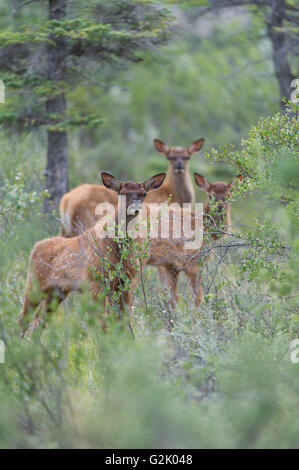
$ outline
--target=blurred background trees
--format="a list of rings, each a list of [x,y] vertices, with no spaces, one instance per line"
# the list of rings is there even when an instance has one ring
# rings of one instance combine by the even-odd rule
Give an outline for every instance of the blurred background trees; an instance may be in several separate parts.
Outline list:
[[[271,43],[264,16],[269,14],[271,8],[261,2],[249,8],[224,7],[218,11],[219,2],[201,7],[199,2],[184,2],[189,8],[181,9],[175,2],[131,1],[92,1],[87,3],[80,0],[70,2],[28,2],[6,0],[1,7],[0,74],[6,85],[6,104],[1,109],[0,119],[4,127],[20,131],[31,130],[42,143],[41,152],[45,173],[45,186],[51,194],[45,205],[47,210],[66,192],[68,175],[71,187],[83,182],[99,182],[98,173],[102,168],[114,172],[119,176],[141,178],[149,171],[166,169],[166,161],[156,154],[152,144],[152,138],[160,137],[173,145],[185,145],[203,135],[206,139],[205,149],[223,143],[231,142],[237,144],[259,117],[271,114],[279,109],[280,85],[276,80]],[[290,50],[295,47],[296,27],[289,29],[284,21],[282,31],[289,53],[283,55],[286,61],[295,62]],[[225,165],[215,168],[194,157],[191,170],[231,173]],[[288,1],[287,18],[296,18],[296,8]]]
[[[9,91],[19,91],[11,109],[6,108],[0,117],[2,123],[19,128],[47,127],[47,163],[45,173],[46,186],[51,196],[45,200],[45,208],[47,212],[53,202],[55,207],[68,188],[68,154],[67,131],[75,126],[90,127],[101,123],[100,113],[87,114],[85,110],[74,112],[67,104],[69,91],[76,89],[78,83],[88,85],[88,79],[94,77],[99,69],[104,69],[107,62],[112,70],[114,65],[118,66],[141,60],[140,52],[166,41],[168,34],[168,20],[165,10],[149,1],[92,1],[87,4],[83,1],[51,0],[44,2],[35,0],[28,2],[16,1],[6,2],[6,8],[10,6],[10,11],[6,11],[6,20],[11,26],[8,31],[3,31],[0,40],[0,73]]]
[[[226,9],[241,8],[239,15],[245,6],[245,12],[248,11],[257,16],[261,17],[263,21],[263,27],[260,32],[268,37],[271,43],[273,60],[275,73],[279,86],[280,94],[280,102],[283,112],[285,108],[283,104],[283,99],[289,100],[290,96],[290,85],[295,76],[292,69],[295,69],[294,64],[299,44],[299,9],[297,3],[292,0],[234,0],[230,1],[222,0],[215,1],[199,0],[184,0],[182,6],[192,7],[192,16],[199,17],[208,14],[218,14]],[[171,3],[176,3],[174,0],[170,0]]]

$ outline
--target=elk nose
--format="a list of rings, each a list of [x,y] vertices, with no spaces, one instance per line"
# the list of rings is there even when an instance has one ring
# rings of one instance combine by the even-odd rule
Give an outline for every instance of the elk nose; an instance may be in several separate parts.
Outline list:
[[[180,162],[179,162],[175,165],[174,170],[177,173],[183,173],[184,171],[184,167],[182,163]]]
[[[128,215],[136,215],[141,211],[142,207],[142,203],[140,201],[136,200],[137,201],[133,201],[128,207],[127,212]]]

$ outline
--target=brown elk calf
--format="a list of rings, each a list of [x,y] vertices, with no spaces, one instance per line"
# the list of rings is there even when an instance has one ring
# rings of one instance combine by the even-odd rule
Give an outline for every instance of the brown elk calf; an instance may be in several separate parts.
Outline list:
[[[146,203],[161,203],[168,201],[171,203],[178,203],[181,205],[184,203],[191,203],[195,202],[195,195],[189,169],[189,162],[192,155],[200,150],[205,142],[204,138],[200,138],[195,141],[187,148],[179,146],[171,147],[167,146],[164,142],[158,139],[154,139],[154,144],[157,150],[165,156],[169,163],[167,174],[167,177],[160,188],[148,195],[146,199]],[[162,281],[166,283],[167,273],[162,265],[158,267],[159,274]]]
[[[96,214],[96,207],[103,202],[108,202],[112,204],[116,207],[117,203],[117,197],[116,193],[101,185],[83,184],[66,193],[61,200],[59,208],[61,224],[61,234],[65,237],[74,237],[96,224],[99,218]],[[170,197],[172,202],[184,203],[193,202],[195,199],[193,187],[188,167],[189,160],[194,153],[199,151],[203,145],[204,139],[202,138],[197,140],[187,148],[181,147],[172,147],[170,148],[161,141],[156,139],[154,143],[158,151],[165,155],[169,163],[167,178],[161,187],[147,195],[146,202],[153,202],[157,203],[167,201]]]
[[[239,175],[230,183],[219,182],[211,183],[205,178],[196,172],[194,175],[196,185],[208,193],[208,199],[204,205],[203,212],[203,229],[204,241],[202,247],[198,249],[186,249],[183,242],[164,239],[151,239],[150,248],[150,256],[146,264],[164,268],[164,280],[171,292],[173,306],[178,300],[178,295],[177,286],[179,273],[183,271],[186,275],[195,297],[195,304],[198,306],[204,299],[201,275],[201,270],[199,264],[199,258],[211,240],[217,240],[230,230],[231,221],[230,216],[230,205],[227,199],[231,194],[232,187],[236,181],[242,181],[242,175]],[[180,208],[180,214],[181,218],[191,216],[193,231],[195,226],[195,217],[194,213]],[[176,209],[170,212],[170,224],[172,224]],[[212,200],[216,201],[216,214],[211,209],[212,205]]]
[[[130,281],[137,275],[136,268],[136,260],[131,260],[130,256],[122,256],[122,243],[112,237],[100,237],[97,225],[79,236],[72,238],[54,237],[42,240],[36,243],[31,253],[27,279],[27,284],[23,307],[19,319],[24,334],[28,325],[26,318],[29,311],[35,309],[35,318],[31,326],[33,329],[37,327],[43,315],[53,310],[53,300],[56,305],[63,301],[71,291],[80,291],[85,284],[88,284],[94,298],[109,283],[111,294],[120,292],[119,308],[123,310],[126,304],[130,303],[130,293],[124,281],[123,276]],[[117,194],[126,196],[126,231],[130,220],[138,214],[148,192],[157,189],[164,181],[166,174],[162,173],[151,177],[141,184],[134,182],[121,182],[108,173],[103,172],[101,176],[105,186]],[[115,274],[116,266],[121,263],[122,276]],[[114,216],[114,223],[118,225],[118,211]],[[100,279],[97,279],[96,273],[100,274]]]
[[[89,184],[83,184],[71,190],[62,197],[59,207],[61,230],[61,235],[68,238],[75,237],[89,228],[95,225],[99,217],[96,216],[96,207],[103,202],[107,202],[111,204],[116,208],[117,204],[117,193],[101,185]]]
[[[205,139],[200,138],[188,147],[169,147],[163,142],[155,138],[154,142],[156,149],[165,156],[169,163],[167,174],[167,177],[161,187],[147,196],[146,203],[158,203],[170,200],[171,203],[176,202],[180,204],[185,203],[190,203],[195,202],[195,196],[192,182],[188,166],[191,156],[202,148]]]

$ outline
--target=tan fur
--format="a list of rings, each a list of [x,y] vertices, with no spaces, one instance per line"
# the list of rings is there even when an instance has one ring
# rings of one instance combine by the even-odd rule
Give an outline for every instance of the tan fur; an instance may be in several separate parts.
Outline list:
[[[200,255],[206,258],[207,256],[204,252],[207,246],[208,242],[204,240],[201,249],[187,249],[183,246],[183,242],[164,239],[152,239],[150,245],[150,256],[146,263],[160,268],[160,272],[166,285],[170,288],[172,302],[173,306],[178,300],[178,295],[177,286],[179,273],[184,272],[187,277],[195,298],[195,305],[199,305],[203,301],[204,297],[202,283],[200,261]],[[208,193],[209,197],[213,196],[217,200],[220,205],[220,212],[218,217],[210,218],[210,204],[208,199],[204,205],[203,212],[203,229],[204,237],[209,229],[211,240],[216,240],[222,237],[223,233],[217,229],[221,224],[225,232],[229,232],[231,224],[230,213],[230,204],[226,199],[231,193],[231,187],[233,183],[227,184],[223,182],[216,182],[212,184],[203,178],[205,184],[200,184],[200,180],[197,176],[202,178],[201,175],[195,174],[195,183]],[[177,209],[173,210],[170,215],[170,233],[172,233],[173,215]],[[185,216],[190,216],[190,212],[180,208],[181,214],[181,219]],[[195,226],[194,213],[191,213],[192,221],[192,231]],[[241,180],[243,178],[239,175],[237,179]]]
[[[19,319],[25,331],[26,327],[24,320],[30,309],[36,309],[34,321],[32,326],[37,326],[43,314],[51,312],[53,308],[51,302],[61,303],[71,291],[81,291],[85,284],[89,287],[94,299],[103,288],[105,283],[95,280],[95,272],[102,273],[106,279],[108,275],[104,268],[103,259],[107,258],[112,267],[121,261],[118,244],[109,239],[97,239],[94,228],[79,236],[68,239],[61,237],[55,237],[43,240],[35,244],[30,257],[26,291],[23,308]],[[130,280],[137,274],[127,259],[123,264],[124,271]],[[121,286],[116,278],[110,282],[111,293]],[[124,302],[120,303],[120,308],[124,309],[124,304],[129,302],[130,297],[127,291],[123,293]]]
[[[61,225],[61,234],[65,237],[74,237],[96,224],[99,219],[95,214],[95,212],[97,205],[105,201],[115,206],[117,205],[117,194],[101,185],[83,184],[73,189],[69,192],[65,194],[61,200],[59,208]]]
[[[195,195],[192,181],[189,170],[189,162],[192,155],[200,150],[204,142],[204,139],[199,139],[187,148],[178,146],[170,148],[161,141],[155,138],[154,143],[158,151],[166,157],[169,163],[166,180],[160,188],[150,193],[147,197],[146,202],[149,203],[160,203],[169,200],[180,204],[185,203],[191,203],[195,202]]]
[[[188,278],[190,286],[191,286],[195,296],[195,302],[197,306],[203,300],[203,296],[201,288],[201,284],[197,280],[199,271],[198,266],[198,250],[185,249],[183,241],[173,239],[171,235],[169,239],[158,238],[150,240],[149,258],[146,264],[160,268],[159,272],[163,282],[170,290],[173,307],[178,300],[178,295],[177,286],[179,273],[184,272]],[[186,217],[192,217],[192,228],[194,231],[194,214],[184,209],[170,209],[170,234],[172,233],[173,221],[173,217],[179,210],[181,218]]]
[[[195,195],[191,178],[189,172],[188,166],[186,166],[185,174],[175,174],[172,170],[172,165],[169,165],[166,179],[162,187],[148,195],[146,202],[149,203],[161,203],[169,200],[170,203],[176,202],[180,204],[185,203],[191,203],[195,202]]]
[[[61,225],[61,235],[65,237],[74,237],[91,227],[101,218],[95,215],[95,210],[98,204],[104,202],[108,202],[116,206],[117,204],[117,194],[101,185],[97,185],[83,184],[66,193],[61,200],[59,208]],[[200,150],[205,139],[199,139],[187,148],[181,147],[175,147],[169,148],[162,142],[156,139],[154,142],[157,150],[165,155],[169,162],[167,177],[162,186],[158,189],[149,193],[146,198],[146,202],[160,203],[171,199],[171,202],[186,203],[195,201],[194,189],[189,171],[188,164],[192,154]],[[183,173],[176,173],[176,166],[182,166]]]
[[[101,238],[95,226],[80,235],[72,238],[54,237],[37,242],[31,252],[23,308],[19,318],[24,334],[28,326],[26,318],[30,310],[36,309],[34,319],[31,325],[32,329],[36,328],[43,317],[55,309],[57,305],[53,306],[53,300],[58,304],[63,301],[68,294],[73,291],[81,291],[84,285],[88,285],[92,294],[95,299],[105,285],[104,278],[110,285],[110,295],[120,290],[119,310],[123,310],[126,304],[130,304],[130,292],[123,285],[123,281],[116,276],[111,280],[111,271],[114,271],[116,264],[122,263],[122,271],[126,276],[128,280],[132,280],[136,275],[135,261],[129,257],[121,258],[121,244],[111,238]],[[106,173],[102,173],[102,178],[105,185],[121,195],[126,195],[126,211],[132,204],[143,203],[147,192],[157,188],[164,180],[166,173],[160,174],[148,179],[142,184],[131,182],[120,183],[116,178]],[[133,216],[127,216],[127,225]],[[114,218],[117,225],[117,211]],[[110,261],[107,268],[106,261]],[[95,277],[96,272],[100,277]]]

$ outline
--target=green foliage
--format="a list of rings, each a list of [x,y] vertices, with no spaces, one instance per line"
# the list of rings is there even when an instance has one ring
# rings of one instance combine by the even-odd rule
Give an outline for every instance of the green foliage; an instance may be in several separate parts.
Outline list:
[[[6,282],[10,290],[17,290],[19,299],[23,288],[22,273],[27,265],[28,254],[36,241],[47,236],[57,229],[57,225],[50,221],[44,216],[42,204],[48,192],[44,189],[44,182],[41,176],[43,165],[44,142],[42,136],[30,135],[24,136],[16,141],[2,132],[1,136],[0,161],[0,223],[1,285]],[[18,252],[18,257],[14,258],[16,252]]]
[[[170,19],[168,12],[150,0],[134,1],[115,1],[107,3],[100,0],[91,2],[87,5],[81,0],[77,0],[71,4],[70,18],[48,20],[40,9],[40,17],[32,19],[30,13],[26,16],[17,13],[10,28],[11,18],[5,14],[7,23],[0,32],[0,74],[7,87],[13,93],[7,94],[7,106],[0,114],[0,123],[12,127],[31,127],[47,125],[49,130],[68,130],[74,126],[94,127],[102,124],[102,116],[95,112],[90,115],[74,113],[69,109],[69,117],[46,113],[41,104],[55,95],[73,90],[78,84],[82,70],[91,67],[99,61],[105,64],[113,63],[120,65],[141,60],[143,51],[166,41],[169,37],[169,25]],[[57,80],[50,76],[45,61],[41,56],[47,51],[47,47],[56,44],[61,38],[65,41],[67,49],[66,67],[67,71],[66,81]],[[6,55],[15,57],[12,63],[6,60]],[[122,22],[122,17],[126,17],[126,25]],[[15,94],[16,90],[20,95],[20,100]],[[41,58],[37,62],[37,55]]]
[[[233,335],[228,321],[224,324],[225,334],[219,322],[207,319],[186,328],[183,323],[188,319],[181,314],[172,333],[139,331],[138,338],[134,341],[112,321],[108,334],[104,334],[95,320],[96,306],[84,296],[72,311],[72,317],[61,312],[42,335],[36,333],[27,341],[20,342],[13,322],[7,322],[7,316],[16,315],[16,310],[4,302],[5,314],[0,317],[5,323],[6,363],[0,366],[1,422],[2,447],[49,448],[215,448],[296,447],[298,443],[298,419],[296,411],[298,407],[298,369],[290,362],[287,336],[281,334],[275,339],[266,339],[249,331],[247,326],[242,335]]]
[[[23,175],[21,173],[17,173],[14,177],[12,181],[5,179],[1,188],[1,196],[2,202],[0,210],[0,227],[4,227],[7,223],[13,227],[15,223],[21,222],[28,214],[33,206],[44,199],[42,198],[50,196],[46,190],[39,193],[35,190],[27,192],[26,190],[26,182]]]
[[[258,277],[260,282],[271,280],[271,288],[284,297],[296,292],[297,286],[296,278],[298,271],[297,264],[299,255],[298,248],[298,215],[299,187],[298,120],[295,114],[290,120],[288,115],[279,113],[274,116],[263,119],[251,129],[248,139],[242,141],[242,150],[234,150],[234,145],[221,147],[212,150],[209,156],[214,161],[223,161],[235,167],[245,175],[245,181],[234,190],[233,198],[246,197],[251,193],[256,195],[266,203],[266,211],[260,218],[250,222],[250,228],[246,230],[245,238],[250,244],[250,248],[244,258],[241,271],[251,278]]]
[[[143,62],[120,74],[116,77],[107,70],[90,83],[83,77],[82,85],[70,93],[69,97],[73,107],[80,109],[84,106],[90,112],[105,112],[105,120],[100,129],[81,133],[80,140],[74,143],[74,147],[83,142],[85,147],[85,159],[75,158],[75,151],[71,151],[76,164],[71,173],[71,186],[85,182],[88,176],[90,182],[98,183],[98,170],[104,168],[120,177],[143,179],[147,174],[167,170],[167,162],[164,157],[156,152],[151,139],[160,138],[170,145],[190,145],[196,138],[205,137],[204,151],[224,143],[233,143],[239,148],[241,140],[260,117],[271,115],[278,111],[277,90],[272,64],[269,59],[270,45],[267,40],[251,39],[261,26],[257,18],[244,25],[239,18],[224,24],[220,21],[213,23],[209,32],[203,37],[195,26],[188,32],[180,31],[174,41],[161,49],[159,56],[155,55],[146,56]],[[234,173],[229,165],[210,165],[201,152],[192,157],[190,164],[191,171],[197,171],[213,179],[232,179]],[[86,170],[86,160],[91,169]],[[236,34],[231,34],[232,28]]]

